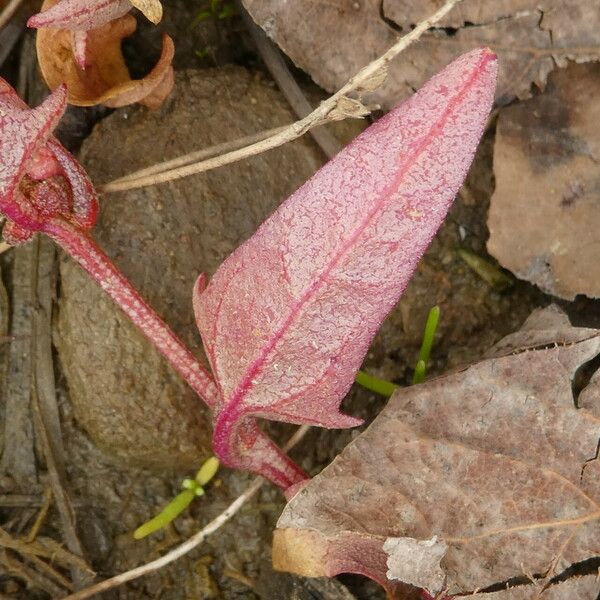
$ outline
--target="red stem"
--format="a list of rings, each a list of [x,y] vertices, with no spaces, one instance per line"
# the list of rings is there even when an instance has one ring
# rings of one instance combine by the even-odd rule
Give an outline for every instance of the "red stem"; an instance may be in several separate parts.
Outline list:
[[[218,392],[212,376],[169,327],[145,301],[120,270],[114,265],[110,259],[85,232],[63,220],[54,219],[47,223],[44,232],[57,242],[72,258],[78,262],[125,313],[179,373],[195,392],[211,407],[216,405]]]
[[[281,449],[260,429],[256,419],[252,416],[246,416],[226,410],[217,415],[214,421],[213,450],[223,464],[232,468],[238,468],[252,471],[264,477],[285,491],[289,489],[296,490],[298,485],[309,479],[308,475]]]
[[[44,232],[61,246],[98,284],[125,313],[180,374],[195,392],[212,408],[216,408],[218,399],[218,389],[211,375],[168,326],[144,300],[130,282],[86,232],[63,220],[54,219],[45,224]],[[229,413],[227,419],[219,415],[215,424],[215,433],[213,445],[216,454],[228,466],[253,470],[283,489],[298,485],[309,477],[289,457],[262,432],[253,418],[234,419]],[[230,446],[231,438],[238,434],[243,452],[232,452]]]

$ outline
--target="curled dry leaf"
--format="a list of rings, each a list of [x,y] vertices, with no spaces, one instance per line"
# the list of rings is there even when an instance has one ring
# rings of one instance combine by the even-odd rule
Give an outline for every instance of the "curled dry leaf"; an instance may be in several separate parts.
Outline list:
[[[500,70],[497,97],[505,99],[529,96],[532,83],[543,87],[549,72],[568,58],[582,62],[600,59],[600,47],[598,35],[600,28],[600,13],[595,0],[493,0],[462,2],[445,17],[430,34],[404,52],[403,59],[390,65],[388,78],[372,97],[374,101],[388,108],[420,86],[437,68],[473,46],[488,45],[499,55]],[[392,45],[397,37],[430,15],[442,5],[441,0],[344,0],[336,2],[323,2],[319,0],[296,0],[292,2],[273,2],[269,0],[242,0],[253,18],[296,64],[311,75],[314,80],[330,92],[337,90],[357,71]]]
[[[132,5],[143,13],[146,18],[153,23],[157,24],[162,20],[163,10],[160,0],[129,0]]]
[[[390,587],[388,576],[401,577],[435,595],[442,587],[438,566],[442,569],[448,594],[468,593],[518,577],[561,575],[569,566],[600,556],[600,461],[598,457],[600,419],[576,407],[572,384],[577,369],[600,354],[600,330],[568,327],[555,310],[535,315],[518,334],[493,350],[496,356],[445,377],[398,391],[374,423],[289,502],[279,521],[274,540],[274,563],[277,568],[311,576],[332,575],[346,571],[362,573]],[[403,547],[411,550],[403,565],[398,551]],[[582,600],[594,600],[600,588],[598,581],[593,596],[577,596]]]
[[[521,278],[536,284],[545,292],[571,300],[578,294],[600,298],[600,263],[598,259],[600,219],[599,191],[600,187],[600,105],[591,99],[600,96],[600,63],[584,65],[573,64],[552,74],[548,87],[544,93],[528,101],[506,108],[499,116],[494,152],[494,169],[496,188],[491,200],[488,222],[490,233],[488,248],[501,264]]]
[[[33,15],[28,21],[28,26],[35,28],[45,27],[70,31],[77,62],[82,69],[86,69],[89,64],[88,49],[88,32],[104,25],[128,13],[133,6],[137,7],[149,20],[156,24],[162,19],[162,6],[159,0],[137,0],[133,2],[126,0],[60,0],[53,3],[45,2],[40,13]]]
[[[174,81],[173,69],[171,65],[174,54],[174,43],[168,35],[163,36],[163,47],[161,57],[150,73],[142,79],[132,81],[121,50],[121,41],[136,30],[136,19],[130,15],[124,15],[102,26],[87,32],[87,66],[85,70],[81,69],[75,58],[72,33],[67,29],[40,28],[37,37],[37,48],[38,58],[43,77],[50,88],[54,89],[62,83],[67,85],[69,103],[81,106],[101,104],[114,108],[138,102],[152,109],[158,108],[170,93]],[[44,7],[53,5],[56,0],[46,0]]]

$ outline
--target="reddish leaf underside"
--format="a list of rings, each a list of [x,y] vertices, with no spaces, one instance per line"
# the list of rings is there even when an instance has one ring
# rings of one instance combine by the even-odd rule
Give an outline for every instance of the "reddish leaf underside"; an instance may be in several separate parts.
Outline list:
[[[374,124],[297,191],[261,226],[255,235],[228,257],[204,291],[202,279],[195,291],[194,306],[198,324],[221,396],[215,411],[214,451],[227,465],[257,470],[283,487],[291,484],[287,475],[276,473],[269,453],[258,447],[254,417],[329,427],[352,427],[361,421],[341,413],[338,405],[350,387],[376,330],[403,292],[418,262],[442,222],[469,168],[491,107],[497,72],[496,56],[487,49],[478,49],[460,57],[427,83],[418,93]]]
[[[14,242],[26,241],[33,231],[43,231],[53,218],[60,217],[80,227],[89,228],[95,221],[97,210],[96,196],[91,183],[81,166],[58,142],[51,134],[66,108],[66,89],[61,85],[37,108],[29,109],[12,88],[0,77],[0,155],[2,159],[0,166],[0,212],[9,219],[3,230],[4,239]]]
[[[31,17],[28,21],[28,26],[33,28],[46,27],[76,31],[88,31],[101,26],[125,14],[131,10],[132,6],[128,0],[62,0],[50,8]]]

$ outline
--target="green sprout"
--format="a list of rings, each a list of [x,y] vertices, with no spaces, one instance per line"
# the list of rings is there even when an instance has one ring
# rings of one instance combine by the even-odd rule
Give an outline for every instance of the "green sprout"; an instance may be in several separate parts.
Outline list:
[[[204,486],[213,479],[217,472],[219,467],[219,462],[217,458],[213,456],[203,463],[193,479],[185,479],[182,483],[183,491],[176,496],[158,515],[143,524],[134,531],[133,536],[137,541],[165,527],[181,514],[190,504],[194,498],[204,495]]]
[[[439,306],[435,306],[430,309],[426,323],[418,360],[415,369],[412,382],[413,385],[418,384],[423,382],[425,378],[427,366],[428,365],[436,331],[439,322],[440,310]]]
[[[236,13],[235,3],[222,0],[210,0],[208,7],[197,14],[192,24],[192,26],[196,25],[201,22],[209,19],[218,20],[223,20],[231,17]]]
[[[415,369],[412,381],[413,385],[424,381],[436,330],[439,322],[440,310],[437,305],[430,309],[426,323],[418,360]],[[390,397],[399,386],[391,382],[377,378],[361,370],[357,374],[355,380],[358,384],[368,390],[387,397]]]
[[[457,251],[461,259],[484,281],[497,292],[501,292],[514,284],[513,280],[498,267],[482,257],[467,249],[462,248]]]
[[[387,397],[390,397],[399,386],[391,382],[374,377],[361,370],[357,374],[355,380],[361,386],[368,390]]]

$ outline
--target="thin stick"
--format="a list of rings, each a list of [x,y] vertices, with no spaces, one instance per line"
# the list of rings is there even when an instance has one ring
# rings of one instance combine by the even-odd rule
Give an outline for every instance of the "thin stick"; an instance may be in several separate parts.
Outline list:
[[[74,512],[69,494],[65,464],[65,452],[57,400],[51,337],[51,321],[53,298],[55,247],[51,240],[39,236],[34,239],[35,259],[33,291],[34,307],[32,322],[31,353],[33,364],[32,400],[36,438],[40,441],[47,469],[49,481],[62,528],[63,538],[69,551],[83,559],[85,553],[82,543],[78,536]],[[84,570],[74,566],[70,569],[75,589],[80,589],[93,582],[89,567]]]
[[[210,523],[179,546],[160,558],[89,587],[66,597],[64,600],[84,600],[94,595],[116,587],[166,566],[188,553],[204,541],[208,536],[216,531],[236,514],[246,502],[250,500],[259,490],[265,481],[262,477],[257,477],[245,491],[224,511],[214,519]],[[288,451],[303,438],[310,427],[305,425],[299,427],[283,448],[284,452]]]
[[[40,510],[33,525],[24,540],[27,543],[33,542],[37,536],[38,533],[45,520],[52,503],[52,492],[51,488],[47,488],[44,493],[44,500]]]
[[[0,28],[4,27],[12,17],[17,10],[23,2],[23,0],[11,0],[8,4],[0,14]]]
[[[248,145],[265,139],[286,129],[288,125],[262,131],[227,142],[222,143],[197,151],[139,170],[127,175],[114,180],[110,185],[119,182],[134,180],[166,171],[216,156]]]
[[[237,0],[236,5],[264,63],[283,94],[298,118],[304,118],[312,112],[313,108],[306,98],[303,92],[288,67],[278,47],[269,39],[265,33],[254,21],[244,7],[241,0]],[[343,146],[326,128],[313,128],[309,133],[327,157],[331,158],[339,152]]]
[[[211,375],[171,329],[145,301],[125,276],[87,233],[64,221],[55,220],[47,225],[45,232],[56,242],[81,266],[151,342],[196,393],[210,406],[214,406],[217,399],[217,388]]]
[[[344,119],[344,111],[340,109],[340,103],[348,102],[347,95],[368,87],[372,90],[374,82],[381,82],[390,61],[419,38],[431,27],[448,13],[460,0],[447,0],[442,7],[430,17],[420,23],[410,32],[401,38],[381,56],[365,67],[345,84],[342,88],[304,118],[297,121],[279,133],[273,135],[268,138],[239,149],[205,160],[173,169],[150,177],[142,177],[119,182],[113,181],[99,188],[103,192],[113,192],[144,187],[178,179],[230,164],[280,146],[301,136],[313,127],[330,121]]]

